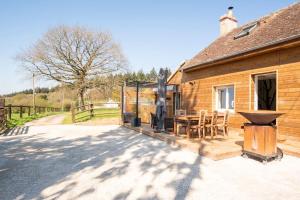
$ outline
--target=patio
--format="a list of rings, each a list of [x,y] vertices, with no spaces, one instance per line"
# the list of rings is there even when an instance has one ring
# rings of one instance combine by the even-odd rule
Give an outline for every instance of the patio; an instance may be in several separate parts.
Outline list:
[[[149,136],[163,141],[173,146],[179,147],[185,149],[187,149],[202,156],[204,156],[214,160],[220,160],[238,156],[242,154],[243,143],[244,139],[242,131],[238,129],[229,129],[229,135],[225,138],[219,134],[212,139],[211,140],[209,136],[201,140],[197,138],[192,138],[188,139],[187,135],[181,134],[177,136],[172,132],[168,134],[164,133],[158,133],[153,130],[150,126],[150,124],[142,123],[140,127],[133,127],[128,122],[123,125],[128,128]],[[278,147],[282,149],[284,154],[293,156],[300,157],[300,141],[293,138],[285,138],[278,136]]]
[[[162,133],[157,133],[151,128],[149,124],[144,123],[139,127],[133,127],[129,124],[127,122],[124,126],[131,129],[144,134],[164,141],[169,144],[177,146],[182,148],[187,149],[200,155],[210,158],[214,160],[219,160],[223,159],[237,156],[241,155],[242,151],[243,137],[238,130],[230,130],[228,137],[224,138],[223,136],[219,135],[215,136],[214,139],[207,138],[201,140],[197,138],[193,138],[187,139],[187,135],[181,134],[177,136],[172,132],[168,134]]]

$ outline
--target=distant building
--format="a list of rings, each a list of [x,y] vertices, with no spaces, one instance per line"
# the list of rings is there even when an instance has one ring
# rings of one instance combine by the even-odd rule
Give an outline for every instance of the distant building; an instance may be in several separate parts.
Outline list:
[[[119,103],[114,101],[111,99],[110,99],[105,103],[102,105],[106,108],[118,108],[119,107]]]

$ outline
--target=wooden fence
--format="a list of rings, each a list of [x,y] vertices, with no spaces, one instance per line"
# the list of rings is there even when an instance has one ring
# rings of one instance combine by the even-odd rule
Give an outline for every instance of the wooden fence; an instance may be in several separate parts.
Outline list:
[[[6,118],[7,114],[6,116],[5,100],[4,99],[0,99],[0,131],[4,129],[6,126],[6,122],[7,122]]]
[[[104,103],[100,104],[87,104],[82,106],[74,107],[72,106],[71,110],[72,122],[73,123],[75,123],[82,120],[83,119],[91,119],[91,118],[99,116],[105,118],[105,117],[109,117],[112,115],[120,114],[120,103]],[[99,112],[97,111],[102,111],[100,110],[104,110],[104,112]],[[112,110],[110,111],[105,111],[107,110]]]
[[[62,110],[59,108],[50,107],[46,107],[36,106],[34,109],[32,106],[16,105],[5,105],[5,99],[0,99],[0,131],[4,129],[6,127],[7,121],[12,119],[15,118],[23,118],[26,113],[28,117],[29,116],[30,116],[37,113],[54,112],[58,112]]]
[[[17,117],[22,118],[23,118],[24,114],[27,114],[27,116],[31,116],[32,114],[50,112],[58,112],[62,110],[59,108],[50,107],[46,107],[36,106],[35,108],[31,106],[18,105],[14,105],[8,104],[10,105],[5,105],[7,115],[7,119],[10,120],[14,117],[11,116],[14,114],[20,115]]]
[[[81,119],[84,118],[88,117],[91,118],[95,115],[94,114],[93,104],[87,104],[85,105],[76,107],[72,107],[71,110],[72,119],[72,123],[75,123],[76,121]],[[78,117],[79,115],[83,115],[79,117]]]

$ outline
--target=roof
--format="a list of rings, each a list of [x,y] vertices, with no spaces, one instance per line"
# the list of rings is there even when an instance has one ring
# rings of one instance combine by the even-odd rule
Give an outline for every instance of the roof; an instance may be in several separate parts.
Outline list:
[[[228,57],[249,51],[259,47],[264,47],[269,46],[277,41],[288,40],[289,38],[293,39],[297,36],[300,36],[300,3],[296,3],[289,6],[271,14],[263,17],[259,19],[248,23],[233,30],[227,34],[218,38],[206,48],[199,53],[186,64],[183,69],[189,69],[214,61],[220,59],[224,59]],[[257,26],[251,31],[249,35],[235,39],[236,36],[245,28],[257,21]]]

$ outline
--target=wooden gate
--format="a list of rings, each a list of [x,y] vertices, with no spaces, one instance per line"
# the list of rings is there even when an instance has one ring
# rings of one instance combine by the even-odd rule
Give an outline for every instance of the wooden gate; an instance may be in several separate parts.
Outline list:
[[[5,105],[5,101],[4,99],[0,99],[0,131],[5,128],[6,124],[6,112]]]

